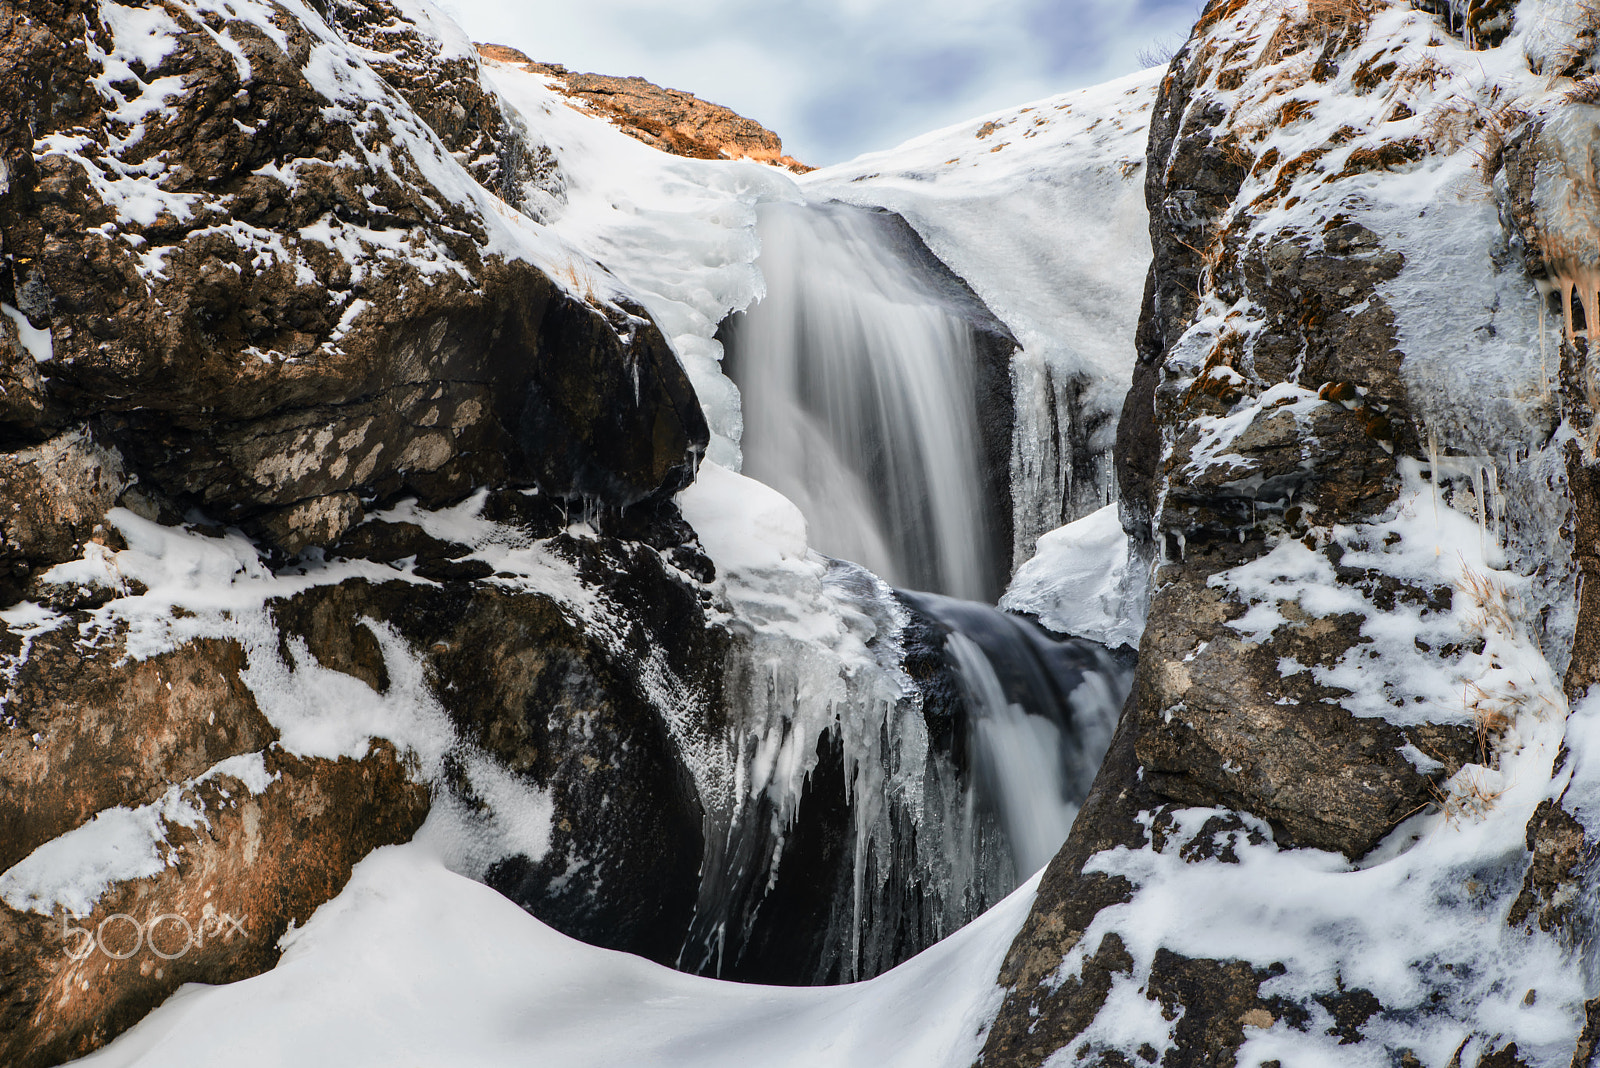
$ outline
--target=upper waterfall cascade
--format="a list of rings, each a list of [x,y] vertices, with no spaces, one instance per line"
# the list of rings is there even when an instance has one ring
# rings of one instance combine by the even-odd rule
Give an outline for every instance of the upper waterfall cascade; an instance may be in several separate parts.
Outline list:
[[[985,499],[975,331],[948,296],[909,269],[894,216],[841,205],[771,203],[760,208],[760,260],[767,295],[735,321],[728,342],[731,372],[742,392],[744,471],[790,497],[808,519],[810,542],[822,552],[860,563],[893,584],[992,602],[1004,577],[996,574],[995,553],[1010,550],[996,536],[1011,501]]]

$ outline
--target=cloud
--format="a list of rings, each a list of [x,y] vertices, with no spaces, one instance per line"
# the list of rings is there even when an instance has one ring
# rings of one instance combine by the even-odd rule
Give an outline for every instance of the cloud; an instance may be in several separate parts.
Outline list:
[[[1195,0],[799,0],[783,3],[758,0],[592,0],[548,4],[489,0],[439,0],[476,40],[511,45],[541,60],[605,74],[638,75],[733,108],[780,133],[789,152],[813,164],[833,163],[992,110],[1102,81],[1139,69],[1138,54],[1161,41],[1173,46],[1184,38],[1197,13]]]

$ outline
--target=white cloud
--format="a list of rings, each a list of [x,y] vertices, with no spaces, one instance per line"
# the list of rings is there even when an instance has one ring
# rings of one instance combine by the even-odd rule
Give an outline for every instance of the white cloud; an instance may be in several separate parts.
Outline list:
[[[751,0],[587,0],[550,4],[489,0],[438,0],[475,39],[511,45],[541,60],[605,74],[638,75],[730,107],[779,132],[788,151],[811,164],[828,164],[979,114],[1137,70],[1137,55],[1157,40],[1180,41],[1196,16],[1195,0],[801,0],[784,4]]]

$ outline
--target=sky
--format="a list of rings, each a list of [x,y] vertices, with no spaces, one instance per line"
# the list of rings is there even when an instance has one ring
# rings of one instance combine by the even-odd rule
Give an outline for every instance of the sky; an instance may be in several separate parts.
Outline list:
[[[586,72],[640,76],[731,108],[779,133],[787,152],[812,165],[830,165],[978,115],[1127,74],[1144,66],[1140,55],[1167,54],[1181,42],[1198,14],[1199,0],[560,0],[434,0],[478,41],[510,45],[539,60]]]

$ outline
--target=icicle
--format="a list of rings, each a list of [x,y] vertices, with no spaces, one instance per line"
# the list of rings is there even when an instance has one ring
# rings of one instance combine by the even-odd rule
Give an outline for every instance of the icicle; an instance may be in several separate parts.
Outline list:
[[[1563,277],[1558,279],[1561,286],[1564,337],[1570,342],[1575,340],[1576,336],[1574,325],[1572,295],[1572,283],[1567,279]]]
[[[1480,558],[1487,562],[1487,504],[1485,496],[1485,484],[1484,469],[1482,464],[1474,462],[1473,467],[1473,484],[1476,501],[1476,507],[1480,538]]]
[[[1547,358],[1546,325],[1548,296],[1551,290],[1549,283],[1543,280],[1535,280],[1538,330],[1541,362],[1541,395],[1548,403],[1551,399],[1552,391]]]
[[[1430,481],[1432,490],[1435,526],[1439,524],[1439,493],[1440,469],[1437,436],[1431,425],[1428,430],[1428,445],[1430,464]]]
[[[1502,538],[1502,519],[1505,509],[1505,501],[1501,489],[1497,464],[1491,459],[1489,470],[1490,490],[1493,506],[1493,531],[1494,541],[1498,549],[1504,549],[1504,542]]]

